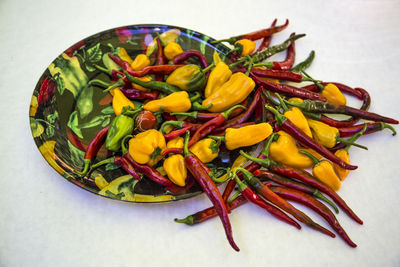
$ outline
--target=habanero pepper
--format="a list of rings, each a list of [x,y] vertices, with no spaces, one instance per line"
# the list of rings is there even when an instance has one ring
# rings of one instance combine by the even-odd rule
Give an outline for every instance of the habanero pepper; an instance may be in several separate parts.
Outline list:
[[[166,149],[166,143],[164,137],[161,132],[154,129],[149,130],[145,131],[138,134],[133,138],[129,139],[129,153],[133,160],[140,164],[147,164],[151,166],[155,165],[158,161],[162,159],[161,152]]]
[[[192,64],[188,64],[174,70],[167,78],[166,83],[173,85],[183,90],[191,92],[203,90],[206,84],[206,79],[205,72],[208,71],[201,70],[199,66]]]
[[[184,146],[184,154],[186,166],[189,171],[193,176],[198,183],[206,194],[212,203],[216,210],[221,220],[224,227],[227,238],[232,248],[238,251],[240,250],[233,240],[232,230],[228,215],[228,211],[224,201],[220,193],[218,188],[207,172],[207,167],[193,154],[189,152],[188,144],[190,136],[188,131],[186,132]]]
[[[228,81],[232,74],[232,72],[227,64],[222,61],[218,63],[217,63],[213,70],[211,71],[207,80],[206,86],[204,90],[204,95],[207,99],[210,95],[221,87],[224,83]]]
[[[164,53],[165,57],[169,60],[171,60],[175,57],[183,52],[183,50],[181,46],[178,43],[174,42],[169,42],[164,48]]]
[[[192,104],[190,100],[189,95],[186,91],[181,91],[179,92],[174,92],[163,98],[158,99],[147,102],[143,107],[144,109],[152,112],[156,112],[161,110],[161,108],[166,112],[185,112],[189,110],[192,106]]]
[[[163,163],[163,167],[169,179],[175,184],[182,187],[185,186],[186,182],[187,174],[187,170],[185,165],[185,161],[183,156],[179,154],[175,154],[175,155],[170,156],[166,159],[165,159]]]

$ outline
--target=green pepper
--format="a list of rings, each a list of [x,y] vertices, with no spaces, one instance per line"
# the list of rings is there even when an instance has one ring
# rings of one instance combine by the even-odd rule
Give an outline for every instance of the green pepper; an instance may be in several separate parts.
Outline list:
[[[201,70],[199,66],[193,64],[189,64],[178,68],[171,73],[168,77],[166,81],[167,83],[178,87],[183,90],[189,91],[190,92],[203,90],[206,84],[206,79],[205,72]]]
[[[108,131],[105,144],[107,149],[115,152],[120,150],[121,146],[121,142],[124,137],[132,133],[134,129],[135,120],[134,117],[137,114],[142,110],[134,110],[130,107],[124,107],[122,113],[114,118],[111,123]]]

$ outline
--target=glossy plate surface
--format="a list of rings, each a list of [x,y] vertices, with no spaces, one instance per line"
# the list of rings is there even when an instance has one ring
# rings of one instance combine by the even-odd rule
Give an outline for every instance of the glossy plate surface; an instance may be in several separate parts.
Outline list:
[[[133,25],[108,30],[91,36],[75,44],[66,50],[55,59],[43,73],[33,92],[30,109],[30,124],[35,143],[46,161],[61,175],[69,181],[90,192],[114,199],[135,202],[164,202],[191,197],[201,192],[200,188],[195,185],[188,190],[172,193],[167,191],[157,184],[147,179],[138,182],[119,168],[109,165],[97,169],[85,177],[81,177],[76,173],[82,170],[86,148],[97,132],[109,124],[115,115],[111,105],[111,94],[102,92],[102,88],[87,84],[91,79],[99,79],[109,83],[111,78],[97,69],[96,65],[104,67],[113,68],[114,64],[108,57],[109,53],[116,54],[120,48],[125,48],[129,55],[133,58],[138,54],[145,52],[147,47],[157,35],[167,31],[173,31],[178,34],[177,41],[184,50],[193,49],[200,50],[206,57],[208,62],[212,62],[212,57],[215,50],[223,56],[229,49],[221,44],[214,46],[208,42],[214,40],[208,36],[191,30],[173,26],[163,25]],[[95,162],[104,159],[112,155],[103,146],[98,152]],[[111,184],[100,190],[95,181],[101,181],[102,177]],[[230,155],[221,155],[221,163],[229,161]]]

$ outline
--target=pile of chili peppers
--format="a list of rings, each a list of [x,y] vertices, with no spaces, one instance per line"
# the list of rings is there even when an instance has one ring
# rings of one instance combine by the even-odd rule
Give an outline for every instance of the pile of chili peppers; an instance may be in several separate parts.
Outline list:
[[[304,34],[292,34],[281,44],[270,46],[273,35],[284,30],[289,22],[278,26],[275,19],[269,28],[209,43],[227,42],[232,48],[228,55],[221,56],[214,52],[213,62],[208,62],[203,54],[196,50],[183,50],[180,44],[166,32],[155,37],[155,43],[144,54],[130,55],[123,47],[117,55],[109,56],[118,65],[118,69],[97,68],[110,76],[109,84],[95,79],[89,82],[112,94],[112,105],[116,116],[107,127],[98,132],[86,150],[85,166],[80,175],[84,176],[105,163],[115,163],[137,180],[149,179],[163,187],[172,194],[191,187],[195,182],[199,185],[212,203],[211,207],[174,221],[191,225],[197,224],[216,216],[220,217],[228,240],[233,249],[240,251],[234,240],[228,214],[234,209],[248,202],[255,204],[283,222],[300,229],[300,223],[331,237],[335,237],[335,231],[351,248],[356,246],[334,216],[340,209],[359,224],[364,223],[337,193],[348,173],[358,167],[350,162],[349,147],[367,148],[355,142],[360,136],[388,129],[395,135],[396,131],[390,124],[398,124],[397,120],[379,115],[368,111],[371,99],[369,93],[361,88],[354,88],[338,82],[327,82],[314,79],[304,70],[312,64],[315,54],[313,50],[304,61],[294,65],[296,52],[295,44]],[[222,150],[237,153],[238,157],[224,174],[220,175],[209,167]],[[332,231],[322,226],[294,206],[290,202],[300,203],[312,209],[330,224]],[[96,155],[103,144],[114,156],[98,163]],[[346,106],[346,99],[349,95],[363,102],[360,108]],[[269,57],[282,52],[287,53],[284,61],[269,61]],[[340,120],[326,114],[348,115],[348,119]],[[258,155],[249,155],[253,148],[263,146]],[[108,183],[99,181],[97,185],[101,190]],[[219,187],[223,182],[227,184],[222,192]]]

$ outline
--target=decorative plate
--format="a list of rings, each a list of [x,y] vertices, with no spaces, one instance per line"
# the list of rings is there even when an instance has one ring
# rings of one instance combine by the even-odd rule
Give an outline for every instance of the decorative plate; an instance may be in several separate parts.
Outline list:
[[[211,63],[214,50],[223,55],[230,50],[222,44],[214,45],[209,44],[213,38],[195,31],[179,27],[164,25],[133,25],[108,30],[98,33],[78,42],[66,50],[51,63],[41,76],[34,90],[29,111],[31,131],[35,142],[40,152],[48,163],[67,180],[90,192],[114,199],[133,202],[164,202],[187,198],[201,193],[200,187],[196,185],[185,191],[177,193],[168,192],[162,187],[148,179],[143,179],[139,182],[114,165],[110,165],[97,169],[86,176],[82,177],[77,173],[82,170],[86,148],[98,131],[110,123],[114,116],[110,94],[103,92],[101,88],[87,84],[91,79],[98,79],[109,82],[110,78],[94,66],[112,67],[114,63],[109,59],[108,54],[116,54],[120,48],[125,48],[129,55],[133,57],[145,51],[147,47],[157,35],[167,31],[174,31],[178,34],[177,41],[184,50],[191,49],[200,50]],[[97,154],[96,161],[102,160],[112,155],[103,146]],[[104,180],[110,183],[101,191],[95,182]],[[229,161],[230,154],[221,154],[220,164]]]

